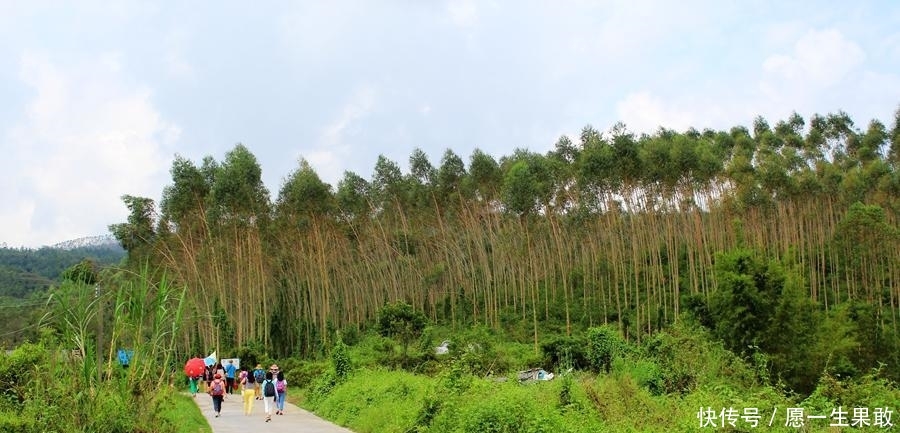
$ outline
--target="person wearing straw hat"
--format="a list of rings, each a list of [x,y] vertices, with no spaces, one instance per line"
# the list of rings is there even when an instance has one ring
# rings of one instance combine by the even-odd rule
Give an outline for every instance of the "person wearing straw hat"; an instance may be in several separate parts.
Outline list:
[[[262,367],[261,364],[257,364],[253,372],[254,384],[254,388],[255,392],[256,400],[263,400],[261,386],[265,378],[265,371]]]

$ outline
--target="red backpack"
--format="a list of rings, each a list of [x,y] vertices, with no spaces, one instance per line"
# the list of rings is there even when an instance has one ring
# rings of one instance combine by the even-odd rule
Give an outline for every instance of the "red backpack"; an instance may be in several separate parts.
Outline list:
[[[215,396],[219,396],[224,395],[224,388],[223,383],[220,379],[216,379],[212,382],[211,387],[211,395]]]

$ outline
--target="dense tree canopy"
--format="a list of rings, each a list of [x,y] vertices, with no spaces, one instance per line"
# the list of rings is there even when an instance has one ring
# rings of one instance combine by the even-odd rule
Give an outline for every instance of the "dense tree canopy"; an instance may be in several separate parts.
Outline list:
[[[406,170],[383,155],[376,160],[370,180],[348,171],[334,188],[322,181],[306,161],[286,177],[275,203],[270,203],[254,156],[240,144],[220,163],[207,156],[198,167],[179,156],[172,165],[173,184],[165,189],[159,216],[148,199],[125,196],[132,217],[112,229],[130,252],[145,241],[149,258],[188,288],[197,312],[197,338],[207,345],[221,341],[221,334],[201,319],[220,309],[233,321],[235,342],[273,343],[283,353],[312,353],[334,339],[337,329],[370,326],[382,305],[403,300],[433,321],[499,327],[530,323],[536,342],[542,324],[561,323],[566,332],[614,322],[628,339],[639,339],[677,320],[684,307],[706,312],[705,320],[737,353],[756,345],[783,354],[783,368],[805,369],[785,347],[796,343],[772,338],[770,326],[754,327],[753,323],[784,321],[799,330],[828,321],[811,319],[861,302],[871,308],[844,315],[857,323],[870,316],[882,339],[897,336],[900,301],[900,242],[897,231],[900,208],[900,161],[897,157],[900,111],[890,125],[871,120],[862,130],[843,112],[804,118],[796,114],[774,123],[759,117],[749,127],[681,132],[665,129],[639,136],[618,123],[605,133],[586,125],[579,137],[560,137],[545,155],[525,148],[497,158],[476,149],[467,159],[448,149],[435,166],[421,149],[413,150]]]

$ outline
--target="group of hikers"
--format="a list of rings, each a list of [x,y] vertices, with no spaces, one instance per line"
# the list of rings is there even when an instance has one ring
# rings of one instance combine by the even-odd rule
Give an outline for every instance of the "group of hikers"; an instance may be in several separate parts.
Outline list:
[[[243,400],[243,411],[245,416],[251,416],[255,399],[264,401],[265,421],[269,422],[273,413],[277,415],[283,415],[287,386],[283,371],[276,364],[272,364],[266,371],[259,363],[253,370],[243,366],[240,370],[234,365],[234,360],[229,360],[224,366],[219,362],[204,369],[202,376],[189,378],[191,394],[195,396],[199,391],[200,384],[204,385],[202,392],[208,393],[212,398],[215,417],[220,417],[222,404],[227,395],[234,395],[238,390]]]

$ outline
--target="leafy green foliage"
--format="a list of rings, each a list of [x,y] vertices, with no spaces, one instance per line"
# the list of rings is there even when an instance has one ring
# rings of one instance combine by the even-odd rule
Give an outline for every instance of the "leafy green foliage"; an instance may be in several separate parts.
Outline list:
[[[169,380],[169,370],[176,368],[173,358],[175,337],[180,335],[184,292],[164,279],[152,283],[145,274],[130,278],[112,274],[100,281],[101,290],[82,281],[67,280],[53,292],[49,305],[53,311],[45,325],[50,326],[39,345],[22,345],[0,361],[0,371],[16,369],[13,380],[7,375],[5,390],[14,390],[16,395],[15,411],[47,431],[119,432],[175,432],[175,425],[161,418],[163,401],[172,397],[163,391]],[[114,348],[123,346],[132,349],[134,354],[128,369],[122,368],[114,358]]]
[[[784,282],[784,274],[777,262],[767,262],[757,257],[750,250],[735,250],[717,255],[716,271],[719,285],[717,291],[711,296],[709,309],[714,323],[713,334],[726,343],[726,347],[740,354],[748,353],[752,347],[763,344],[774,311],[775,303],[779,296]]]
[[[384,336],[396,338],[402,343],[404,356],[406,355],[409,344],[421,336],[427,323],[427,318],[421,313],[405,302],[399,302],[392,304],[388,304],[379,309],[377,323],[379,333]]]
[[[626,345],[617,328],[612,325],[602,325],[602,326],[590,328],[587,333],[587,360],[592,370],[598,372],[604,372],[609,373],[614,359],[623,355]]]
[[[62,277],[65,280],[88,285],[95,285],[99,280],[97,264],[92,261],[85,259],[69,268],[63,272]]]
[[[588,346],[587,339],[579,336],[569,336],[556,338],[546,342],[541,345],[541,350],[544,356],[544,364],[560,371],[568,368],[572,368],[582,370],[590,368],[591,365],[588,359],[587,348]]]
[[[122,223],[110,225],[109,229],[125,250],[131,254],[127,257],[135,264],[141,263],[141,258],[148,254],[147,247],[153,243],[155,236],[154,224],[155,202],[151,198],[123,195],[122,198],[130,212],[126,223]]]
[[[352,371],[353,367],[346,346],[341,339],[338,339],[333,348],[331,355],[332,367],[334,371],[335,379],[337,383],[342,383],[348,378]]]
[[[120,246],[113,245],[107,246],[85,247],[75,248],[71,250],[47,247],[36,249],[22,249],[0,248],[0,296],[8,296],[18,298],[28,298],[33,294],[40,293],[54,284],[60,282],[63,272],[82,261],[94,262],[97,266],[105,266],[120,263],[125,253]]]

